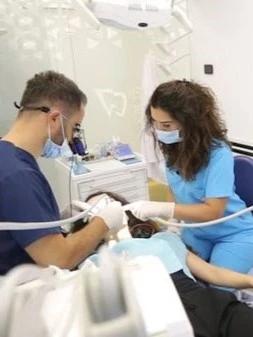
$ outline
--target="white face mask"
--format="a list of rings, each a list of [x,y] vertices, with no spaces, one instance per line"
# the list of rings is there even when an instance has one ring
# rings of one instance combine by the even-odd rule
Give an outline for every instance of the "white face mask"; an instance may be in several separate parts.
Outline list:
[[[67,157],[71,157],[73,154],[68,144],[68,142],[65,136],[65,134],[63,125],[62,114],[61,116],[61,121],[62,133],[64,140],[62,144],[60,145],[53,142],[51,138],[51,133],[50,126],[48,126],[48,138],[44,146],[42,153],[42,157],[48,158],[52,158]]]
[[[166,144],[171,144],[178,143],[182,141],[182,137],[180,136],[180,132],[177,128],[177,130],[169,131],[165,131],[157,129],[155,129],[155,132],[158,140],[163,143]]]

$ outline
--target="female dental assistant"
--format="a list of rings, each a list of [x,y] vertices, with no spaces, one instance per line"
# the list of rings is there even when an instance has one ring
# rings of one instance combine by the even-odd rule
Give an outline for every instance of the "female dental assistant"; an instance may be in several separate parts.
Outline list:
[[[215,99],[210,89],[193,82],[177,80],[162,84],[153,93],[146,111],[147,126],[151,128],[166,160],[166,172],[170,193],[170,202],[155,202],[139,201],[129,205],[129,208],[136,217],[143,219],[154,217],[174,218],[191,222],[205,222],[226,216],[245,208],[245,204],[235,192],[234,181],[234,164],[233,155],[227,139],[225,126],[219,114]],[[215,265],[228,268],[239,272],[246,273],[253,267],[253,215],[249,213],[235,219],[219,224],[201,228],[183,229],[182,238],[185,244],[190,247],[205,260]]]

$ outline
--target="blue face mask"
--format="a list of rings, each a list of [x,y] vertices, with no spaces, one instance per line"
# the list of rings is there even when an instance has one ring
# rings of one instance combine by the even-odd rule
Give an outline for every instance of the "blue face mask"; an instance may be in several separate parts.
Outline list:
[[[155,129],[155,132],[158,140],[163,143],[166,144],[171,144],[178,143],[182,141],[182,137],[180,137],[180,131],[178,130],[169,131],[165,131],[157,129]]]
[[[62,144],[60,145],[57,144],[53,142],[51,138],[51,133],[49,125],[48,128],[48,138],[44,146],[41,156],[47,158],[51,158],[53,159],[61,157],[71,157],[73,154],[68,144],[68,142],[65,136],[65,134],[63,124],[62,117],[61,115],[61,120],[62,132],[64,140]]]
[[[65,157],[71,157],[73,154],[70,148],[66,139],[64,141],[62,145],[59,145],[55,143],[49,138],[48,138],[44,146],[42,154],[42,157],[56,159],[54,158]]]

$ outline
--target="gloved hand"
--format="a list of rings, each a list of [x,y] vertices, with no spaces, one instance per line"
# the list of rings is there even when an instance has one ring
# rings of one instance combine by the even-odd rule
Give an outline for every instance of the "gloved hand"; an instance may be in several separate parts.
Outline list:
[[[112,202],[106,207],[101,210],[97,213],[92,216],[94,217],[98,217],[102,218],[108,228],[111,230],[111,229],[118,230],[124,226],[123,221],[124,210],[120,202],[119,202],[113,201],[115,202]]]
[[[170,219],[174,217],[175,202],[166,202],[144,201],[138,201],[127,205],[123,207],[125,211],[127,210],[131,211],[134,216],[139,219],[145,221],[151,218],[157,217],[161,217],[166,219]]]

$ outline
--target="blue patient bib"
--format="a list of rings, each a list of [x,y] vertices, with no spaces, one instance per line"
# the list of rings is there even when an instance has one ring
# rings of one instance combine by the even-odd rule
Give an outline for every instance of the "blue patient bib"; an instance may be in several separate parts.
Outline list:
[[[187,252],[186,248],[179,237],[175,234],[168,232],[160,233],[155,235],[149,239],[128,239],[121,241],[114,246],[110,250],[117,255],[122,256],[127,260],[130,260],[136,257],[143,256],[155,256],[159,258],[166,268],[169,274],[171,274],[183,269],[186,274],[190,277],[193,278],[186,264],[186,258]],[[98,255],[96,254],[89,258],[89,260],[96,264],[98,263],[97,259]]]

